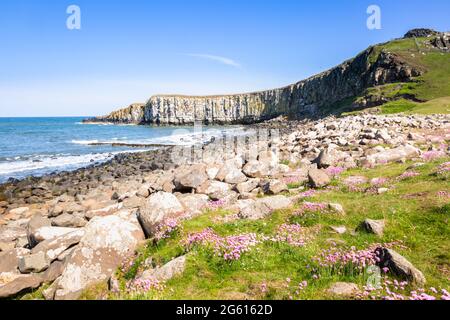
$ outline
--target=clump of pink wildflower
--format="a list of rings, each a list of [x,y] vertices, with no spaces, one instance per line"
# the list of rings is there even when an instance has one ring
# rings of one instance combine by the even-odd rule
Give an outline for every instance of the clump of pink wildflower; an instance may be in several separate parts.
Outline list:
[[[368,266],[376,265],[380,260],[375,250],[379,247],[384,247],[389,248],[395,246],[402,246],[402,242],[398,241],[384,244],[373,244],[364,249],[359,250],[354,247],[348,248],[338,248],[333,246],[328,249],[324,249],[311,259],[317,264],[318,270],[326,270],[331,273],[336,274],[344,274],[363,273]]]
[[[344,184],[349,186],[352,185],[359,185],[367,183],[368,179],[367,177],[363,176],[350,176],[344,180]]]
[[[306,191],[305,191],[299,194],[298,197],[302,198],[306,198],[313,197],[317,192],[315,190],[311,189]]]
[[[223,199],[218,199],[220,200],[209,201],[207,205],[208,208],[214,210],[222,208],[225,204],[226,206],[226,201]]]
[[[277,229],[275,236],[269,238],[270,241],[280,243],[286,243],[293,246],[298,247],[304,246],[309,239],[310,239],[310,235],[308,234],[307,230],[303,228],[298,224],[281,224]]]
[[[440,150],[430,150],[432,151],[427,151],[423,153],[421,157],[426,161],[432,161],[445,156],[446,155],[445,152],[444,152]]]
[[[325,213],[328,208],[328,204],[324,203],[323,203],[303,202],[300,209],[294,212],[294,215],[301,216],[308,213]]]
[[[371,185],[377,187],[382,186],[388,183],[390,179],[382,177],[376,177],[378,178],[373,178],[370,182]]]
[[[211,246],[215,255],[222,258],[227,261],[239,260],[243,253],[250,251],[252,247],[256,246],[259,242],[255,233],[250,233],[233,236],[222,237],[216,234],[210,227],[200,232],[188,235],[188,236],[184,244],[189,248],[195,245]]]
[[[370,286],[364,286],[364,291],[358,293],[357,298],[360,299],[385,300],[449,300],[450,296],[447,290],[443,289],[438,290],[432,286],[428,289],[421,288],[411,291],[408,281],[389,280],[387,277],[383,277],[383,281],[380,282],[380,285],[377,289]]]
[[[299,177],[295,176],[287,176],[282,179],[285,184],[295,184],[299,182],[300,181]]]
[[[420,175],[420,173],[410,170],[412,171],[406,171],[399,176],[396,178],[401,181],[407,179],[415,177]]]
[[[329,167],[325,170],[328,175],[332,177],[336,177],[343,173],[345,170],[345,168],[341,167],[336,167],[332,166],[330,167]]]
[[[448,174],[450,173],[450,162],[445,162],[438,166],[437,170],[437,174],[439,175],[443,175]]]
[[[437,193],[438,197],[443,198],[450,198],[450,192],[444,191],[438,191]]]
[[[153,278],[147,278],[143,279],[139,278],[132,281],[127,284],[127,290],[129,293],[133,293],[138,294],[147,293],[151,291],[155,291],[159,292],[164,291],[165,287],[164,283],[155,278],[151,277]]]
[[[154,237],[155,237],[156,240],[160,240],[168,238],[174,233],[181,230],[181,226],[179,222],[179,219],[170,218],[166,220],[165,219],[164,223],[158,226]]]

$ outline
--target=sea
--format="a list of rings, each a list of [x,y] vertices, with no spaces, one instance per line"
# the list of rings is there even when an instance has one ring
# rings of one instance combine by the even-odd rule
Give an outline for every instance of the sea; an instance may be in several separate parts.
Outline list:
[[[193,128],[195,126],[169,127],[139,125],[89,124],[82,123],[83,117],[48,118],[0,118],[0,183],[4,183],[10,179],[21,179],[31,176],[39,176],[64,171],[69,171],[95,164],[99,164],[108,160],[121,153],[140,152],[148,151],[166,145],[189,145],[209,141],[211,137],[225,134],[242,135],[244,128],[236,126]]]

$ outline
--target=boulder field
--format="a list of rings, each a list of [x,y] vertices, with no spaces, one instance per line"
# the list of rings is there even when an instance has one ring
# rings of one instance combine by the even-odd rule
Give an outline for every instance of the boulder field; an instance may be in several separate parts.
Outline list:
[[[313,188],[321,188],[329,185],[335,171],[340,168],[371,167],[418,158],[426,151],[432,151],[437,139],[450,140],[450,117],[445,115],[406,116],[358,115],[339,118],[330,117],[315,121],[308,120],[287,122],[282,119],[277,119],[252,127],[259,130],[278,129],[279,135],[260,139],[252,146],[255,153],[251,154],[235,145],[222,148],[220,139],[205,144],[201,147],[202,155],[200,160],[189,162],[184,159],[174,162],[170,154],[171,148],[164,148],[156,151],[118,156],[110,162],[75,171],[19,181],[10,181],[0,187],[0,298],[12,298],[47,284],[43,294],[47,299],[78,299],[84,291],[100,283],[111,283],[114,272],[133,256],[139,247],[160,236],[161,227],[177,219],[188,219],[202,214],[205,209],[220,205],[236,214],[237,219],[257,220],[269,216],[273,211],[291,207],[298,196],[291,190],[302,190],[303,184]],[[422,273],[392,249],[378,248],[383,258],[380,263],[420,284],[426,281]],[[149,269],[140,275],[140,279],[155,277],[164,281],[183,272],[186,260],[183,255],[163,266]],[[365,220],[360,227],[368,232],[383,234],[384,221]],[[330,290],[334,293],[350,294],[355,290],[351,284],[338,284]],[[338,203],[328,204],[333,211],[345,216],[345,211]],[[292,186],[290,181],[301,182],[299,186]],[[336,232],[347,232],[339,227]],[[448,149],[436,151],[450,153]]]

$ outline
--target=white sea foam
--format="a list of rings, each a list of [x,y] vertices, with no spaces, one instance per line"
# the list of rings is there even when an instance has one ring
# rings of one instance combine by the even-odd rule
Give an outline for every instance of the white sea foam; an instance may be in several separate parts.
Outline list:
[[[174,133],[170,135],[154,138],[146,139],[127,139],[127,137],[117,138],[112,138],[108,140],[100,140],[96,139],[92,140],[72,140],[71,142],[75,144],[85,145],[102,144],[106,145],[119,143],[124,146],[128,145],[137,146],[141,145],[146,146],[154,144],[157,145],[168,145],[166,146],[180,145],[187,146],[199,143],[204,143],[215,137],[219,137],[225,134],[232,136],[246,135],[247,133],[243,127],[233,127],[235,128],[223,129],[209,129],[197,132],[183,132],[183,129],[178,130],[174,130]],[[181,132],[183,133],[176,133]]]
[[[0,162],[0,176],[5,176],[10,175],[17,176],[21,176],[21,173],[25,173],[32,172],[38,175],[56,171],[67,170],[71,170],[93,164],[101,163],[113,158],[116,155],[121,153],[144,152],[148,150],[129,150],[131,151],[126,151],[92,154],[78,155],[34,156],[27,160],[14,161],[10,162]]]
[[[99,140],[73,140],[71,142],[74,144],[87,145],[96,144],[94,143],[99,143]]]

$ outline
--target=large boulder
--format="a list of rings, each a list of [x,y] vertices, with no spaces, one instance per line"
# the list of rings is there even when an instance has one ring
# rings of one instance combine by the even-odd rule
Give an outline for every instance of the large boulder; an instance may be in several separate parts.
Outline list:
[[[43,282],[43,278],[38,275],[16,275],[9,281],[5,284],[3,284],[0,278],[0,299],[4,298],[8,298],[16,296],[21,293],[26,291],[35,289],[39,287]]]
[[[27,231],[25,227],[16,225],[14,226],[9,225],[4,227],[0,227],[0,241],[6,243],[13,242],[22,237],[27,236]]]
[[[379,220],[365,219],[361,224],[359,228],[362,230],[366,231],[366,232],[375,234],[379,236],[382,236],[384,231],[385,224],[385,220]]]
[[[287,185],[283,182],[279,180],[273,179],[275,180],[270,180],[265,182],[261,184],[262,189],[265,194],[274,195],[284,192],[288,192],[289,190]]]
[[[269,176],[271,173],[271,169],[270,164],[261,162],[256,160],[251,160],[243,167],[243,171],[246,176],[253,178],[261,178]]]
[[[420,149],[408,144],[392,149],[388,149],[378,153],[367,156],[367,162],[370,164],[383,164],[409,158],[416,157],[420,155]]]
[[[234,184],[235,184],[247,181],[247,177],[243,174],[241,170],[242,166],[242,162],[234,159],[225,162],[225,163],[220,169],[216,176],[216,180],[222,181],[227,183]]]
[[[241,170],[241,169],[234,168],[230,170],[229,170],[227,174],[225,175],[224,182],[227,183],[232,184],[236,184],[241,183],[247,181],[248,178],[247,177]]]
[[[178,168],[175,174],[174,183],[176,190],[188,190],[195,189],[201,185],[208,180],[208,176],[206,172],[206,166],[203,164],[197,164],[191,166]]]
[[[158,226],[162,224],[166,220],[170,218],[176,218],[183,214],[185,210],[183,206],[177,198],[176,196],[170,193],[162,192],[157,192],[159,193],[152,194],[146,201],[143,206],[139,208],[138,213],[138,217],[147,235],[148,236],[152,236],[157,230]]]
[[[236,190],[241,194],[243,194],[251,192],[257,188],[259,186],[260,180],[260,179],[255,178],[257,179],[249,179],[248,181],[240,183],[236,185]]]
[[[39,253],[24,256],[19,259],[19,264],[18,266],[21,273],[39,273],[45,270],[50,266],[50,262],[46,257],[45,253],[43,252],[37,252]]]
[[[157,268],[144,271],[140,279],[155,279],[164,282],[169,280],[178,275],[180,275],[184,272],[186,264],[186,256],[182,256],[172,260],[163,266]]]
[[[185,209],[186,213],[190,214],[191,218],[202,213],[203,209],[207,206],[209,201],[209,197],[207,195],[201,194],[181,194],[176,196]]]
[[[78,228],[83,227],[87,224],[87,220],[84,218],[84,214],[75,213],[73,214],[65,213],[61,215],[60,215],[52,220],[52,226],[61,227],[69,227]]]
[[[263,151],[258,154],[258,161],[270,167],[274,167],[278,165],[279,161],[279,157],[278,154],[270,150],[265,150],[267,151]]]
[[[44,226],[34,231],[34,233],[31,233],[29,239],[30,237],[32,238],[35,245],[43,241],[47,240],[51,240],[67,234],[75,231],[79,229],[77,228],[56,227],[48,226]]]
[[[314,188],[319,188],[324,187],[330,184],[331,181],[329,177],[324,170],[318,169],[313,169],[315,168],[308,170],[308,177],[310,185]]]
[[[280,195],[271,197],[261,198],[254,200],[253,199],[239,200],[231,207],[231,210],[238,212],[239,217],[243,219],[256,220],[262,219],[270,215],[273,211],[283,209],[289,208],[293,204],[291,199]]]
[[[293,201],[289,198],[285,196],[281,195],[280,195],[275,196],[262,198],[256,200],[257,203],[261,203],[267,205],[272,211],[285,209],[290,207],[293,205]]]
[[[398,276],[412,282],[421,287],[426,284],[426,280],[422,272],[418,269],[410,262],[405,258],[394,250],[380,247],[375,250],[376,253],[379,259],[378,265],[382,268],[387,267],[389,271]]]
[[[213,200],[218,200],[223,198],[227,195],[228,195],[231,189],[231,185],[224,182],[216,181],[207,181],[198,188],[197,189],[197,193],[201,194],[205,194]]]
[[[18,273],[18,269],[19,261],[20,258],[29,254],[30,250],[22,248],[17,248],[15,249],[0,253],[0,274],[3,273]]]
[[[51,226],[51,221],[47,218],[37,215],[33,217],[32,217],[29,222],[27,226],[27,235],[30,246],[33,247],[39,242],[35,237],[35,234],[37,230],[43,227],[46,227]]]
[[[56,259],[63,253],[67,250],[80,242],[85,233],[84,227],[79,229],[62,235],[52,239],[46,240],[40,243],[35,247],[31,251],[32,255],[41,252],[45,253],[46,257],[50,262]]]
[[[262,202],[257,202],[257,200],[249,199],[244,200],[238,200],[230,209],[233,211],[237,211],[239,216],[241,219],[256,220],[262,219],[270,215],[272,211],[270,207],[266,203]]]
[[[344,298],[348,298],[356,295],[359,291],[359,289],[357,285],[353,283],[341,282],[337,282],[333,284],[332,284],[330,288],[327,291],[330,295]]]
[[[321,151],[319,155],[313,162],[317,164],[318,168],[325,168],[325,169],[331,166],[334,166],[337,162],[337,160],[333,151],[334,150],[326,149]]]
[[[77,299],[84,290],[94,285],[107,281],[121,263],[133,255],[138,245],[144,238],[144,234],[134,213],[129,211],[122,211],[114,215],[103,217],[95,217],[85,226],[85,233],[77,247],[67,259],[63,272],[58,281],[58,285],[54,296],[56,300]]]

